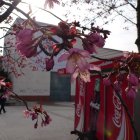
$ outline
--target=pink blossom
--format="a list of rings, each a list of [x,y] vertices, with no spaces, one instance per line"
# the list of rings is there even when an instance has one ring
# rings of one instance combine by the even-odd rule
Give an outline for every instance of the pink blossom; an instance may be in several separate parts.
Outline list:
[[[136,97],[136,89],[132,87],[128,88],[126,88],[125,92],[126,90],[126,93],[127,97],[133,99]]]
[[[54,3],[59,4],[61,3],[57,0],[45,0],[44,8],[46,8],[48,4],[49,8],[53,8],[54,7]]]
[[[103,84],[106,86],[110,86],[111,85],[111,81],[108,77],[103,79]]]
[[[84,71],[80,71],[79,68],[76,68],[76,69],[72,75],[72,81],[77,80],[75,79],[79,76],[81,79],[82,80],[87,83],[88,82],[90,82],[90,74],[89,70],[101,71],[101,68],[98,66],[93,64],[89,64],[89,69],[87,69]]]
[[[77,31],[76,27],[71,27],[69,31],[69,34],[72,35],[76,35]]]
[[[44,114],[46,115],[44,120],[43,118],[41,124],[42,128],[43,126],[47,126],[49,123],[50,125],[50,123],[52,120],[48,114]]]
[[[1,79],[0,80],[0,85],[1,85],[5,86],[6,84],[6,82],[4,82],[5,78]]]
[[[68,53],[65,53],[60,56],[58,60],[58,62],[64,61],[67,60],[66,69],[67,73],[71,73],[71,74],[75,72],[76,68],[80,69],[79,70],[79,71],[84,72],[84,71],[89,69],[90,65],[89,64],[86,60],[85,58],[88,58],[90,56],[88,52],[87,51],[76,48],[71,48],[73,49],[70,49]]]
[[[30,113],[32,120],[33,120],[37,119],[38,115],[37,113],[33,112],[31,113]]]
[[[54,64],[54,60],[51,56],[51,58],[46,58],[46,70],[49,71],[53,68]]]
[[[84,39],[83,40],[83,45],[84,49],[90,52],[91,53],[96,53],[95,47],[99,47],[102,48],[104,46],[105,42],[104,38],[98,33],[91,33]]]
[[[67,23],[68,22],[61,22],[58,24],[59,30],[58,34],[68,35],[70,31],[70,29]]]
[[[35,46],[31,46],[32,44],[28,46],[23,44],[19,44],[15,47],[17,47],[17,51],[18,49],[21,54],[22,55],[27,57],[28,58],[29,58],[33,56],[37,53],[37,47]]]
[[[25,118],[29,118],[30,114],[30,111],[29,110],[25,110],[23,111],[24,115]]]
[[[77,80],[75,79],[79,76],[81,79],[82,80],[87,83],[88,82],[90,82],[90,72],[87,70],[83,71],[85,72],[80,72],[78,68],[77,68],[73,74],[72,75],[72,81]]]
[[[36,42],[35,38],[33,41],[32,37],[33,39],[33,35],[35,31],[30,29],[24,29],[22,30],[21,30],[17,33],[16,38],[16,47],[18,51],[19,49],[19,51],[22,55],[27,57],[28,58],[32,57],[33,56],[37,53],[37,46],[35,44],[35,40]]]
[[[127,78],[129,83],[134,86],[138,86],[139,80],[137,76],[135,74],[131,73],[127,76]]]
[[[95,45],[91,43],[86,39],[84,39],[82,40],[83,44],[83,48],[88,51],[88,52],[92,54],[93,53],[97,53],[95,47]]]
[[[45,115],[45,121],[44,122],[45,126],[51,122],[52,120],[48,114],[46,117]]]

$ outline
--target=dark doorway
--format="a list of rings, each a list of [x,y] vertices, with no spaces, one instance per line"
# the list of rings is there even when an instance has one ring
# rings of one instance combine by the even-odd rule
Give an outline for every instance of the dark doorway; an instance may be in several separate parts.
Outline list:
[[[63,75],[59,74],[56,72],[51,72],[51,76],[50,89],[50,96],[52,101],[70,101],[71,93],[71,84],[70,75]]]

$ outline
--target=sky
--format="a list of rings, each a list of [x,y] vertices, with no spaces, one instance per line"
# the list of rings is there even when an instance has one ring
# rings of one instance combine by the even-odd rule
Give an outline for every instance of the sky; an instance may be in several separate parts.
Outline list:
[[[114,22],[104,26],[104,29],[110,30],[112,32],[106,40],[105,48],[109,48],[117,50],[128,51],[132,52],[137,52],[137,47],[135,44],[135,42],[137,35],[136,27],[132,26],[129,30],[124,30],[123,27],[123,23],[121,19],[117,18]],[[41,7],[43,7],[44,1],[38,0],[23,0],[31,3],[31,6],[33,10],[32,17],[35,16],[37,21],[39,21],[43,22],[57,25],[60,21],[60,20],[48,13],[38,9],[34,8],[34,6]],[[64,8],[61,7],[57,5],[55,5],[54,9],[49,10],[57,16],[64,20],[66,20],[65,16],[64,18],[64,13],[65,13],[68,7]],[[19,7],[23,9],[25,10],[23,11],[29,11],[29,9],[26,4],[20,4]],[[3,41],[0,41],[0,45],[2,46],[3,45]],[[74,8],[73,9],[71,12],[76,12]],[[0,37],[2,34],[2,30],[0,33]],[[84,15],[84,11],[82,11],[83,13]],[[19,12],[18,14],[20,15]]]

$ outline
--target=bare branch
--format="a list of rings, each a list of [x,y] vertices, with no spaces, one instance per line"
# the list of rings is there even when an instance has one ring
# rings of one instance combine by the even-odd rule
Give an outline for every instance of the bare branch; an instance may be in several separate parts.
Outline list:
[[[38,24],[35,22],[33,20],[30,16],[20,9],[16,7],[9,3],[5,2],[4,3],[4,4],[9,6],[16,10],[22,14],[27,18],[37,27],[38,27]]]
[[[137,24],[128,18],[118,11],[114,9],[115,12],[124,18],[128,21],[135,25],[137,25]]]
[[[15,98],[16,98],[23,102],[27,110],[30,110],[32,109],[29,109],[28,104],[25,100],[24,100],[17,94],[10,89],[11,88],[6,87],[6,89],[13,93],[15,96]],[[12,96],[13,97],[14,99],[14,96]]]
[[[61,21],[64,21],[62,19],[51,12],[47,10],[40,7],[34,6],[35,7],[50,14],[52,15]],[[21,3],[27,4],[30,5],[28,3],[24,2]]]
[[[134,10],[138,10],[137,9],[133,4],[128,1],[127,2]]]
[[[20,2],[20,0],[14,0],[12,4],[9,4],[9,7],[6,11],[6,12],[1,15],[0,16],[0,23],[4,21],[6,18],[7,20],[7,18],[12,12],[15,8]],[[0,4],[2,5],[5,5],[6,2],[2,1],[1,2]]]
[[[4,38],[9,35],[11,35],[11,33],[8,33],[4,35],[5,36],[0,37],[0,39]]]
[[[103,4],[109,8],[111,9],[109,10],[113,10],[118,14],[124,18],[128,21],[135,25],[137,24],[135,23],[131,20],[118,11],[116,9],[120,7],[128,4],[128,3],[120,5],[120,6],[115,7],[115,5],[112,9],[112,6],[102,3]]]

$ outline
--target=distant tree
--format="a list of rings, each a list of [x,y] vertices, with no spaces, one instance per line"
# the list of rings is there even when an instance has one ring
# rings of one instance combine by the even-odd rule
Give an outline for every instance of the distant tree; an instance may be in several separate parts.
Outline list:
[[[64,6],[75,7],[77,10],[77,12],[72,13],[72,9],[70,8],[65,15],[67,17],[69,17],[70,13],[73,14],[73,17],[78,17],[86,24],[92,23],[96,24],[96,21],[98,24],[98,19],[101,18],[103,22],[103,24],[109,24],[107,23],[112,22],[118,17],[122,17],[123,20],[124,18],[124,27],[125,29],[129,29],[128,24],[129,23],[137,28],[137,38],[135,42],[135,43],[137,46],[139,53],[140,51],[140,0],[72,0],[70,1],[62,2],[63,7]],[[86,6],[81,6],[84,4],[86,4]],[[87,11],[87,12],[83,11],[83,9]],[[84,15],[84,16],[80,13],[82,12]]]

